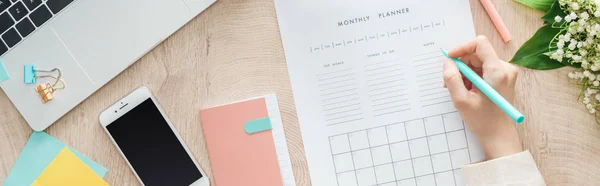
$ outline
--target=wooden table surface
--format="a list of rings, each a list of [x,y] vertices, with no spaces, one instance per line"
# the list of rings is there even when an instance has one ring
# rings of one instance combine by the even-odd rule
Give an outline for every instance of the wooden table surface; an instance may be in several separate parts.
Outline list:
[[[182,28],[51,126],[45,131],[109,169],[105,179],[110,185],[140,185],[99,124],[98,115],[103,109],[140,86],[147,86],[154,94],[206,173],[212,176],[198,113],[200,109],[275,92],[278,96],[297,185],[311,185],[290,84],[273,0],[220,0]],[[527,116],[526,121],[517,127],[525,148],[531,151],[548,185],[600,185],[600,127],[582,105],[575,101],[579,88],[568,84],[566,75],[571,69],[547,71],[535,71],[522,69],[519,75],[516,106]],[[510,0],[495,0],[494,4],[514,36],[514,41],[504,44],[478,0],[470,0],[472,12],[477,34],[487,35],[502,58],[508,61],[516,51],[542,24],[541,13]],[[0,183],[4,181],[29,137],[32,131],[3,91],[0,91]]]

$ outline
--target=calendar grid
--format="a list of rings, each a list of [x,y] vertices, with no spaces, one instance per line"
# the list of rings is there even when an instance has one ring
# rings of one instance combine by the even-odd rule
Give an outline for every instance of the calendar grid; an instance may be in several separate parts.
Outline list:
[[[467,129],[457,112],[451,112],[442,114],[360,130],[329,136],[329,142],[338,186],[381,186],[389,186],[393,185],[400,186],[408,185],[413,186],[436,186],[440,184],[448,184],[457,186],[463,184],[457,180],[462,178],[461,166],[471,162],[470,148],[468,144]]]
[[[409,160],[410,158],[410,160],[414,159],[412,157],[412,153],[410,149],[410,145],[408,145]],[[408,134],[406,129],[406,125],[403,124],[404,128],[405,135],[407,136],[407,140],[406,140],[408,144]],[[414,164],[411,163],[411,165],[413,173],[413,175],[415,171],[414,167]]]
[[[329,142],[330,146],[330,149],[333,153],[333,148],[331,143],[331,139]],[[339,182],[340,181],[336,179],[336,183],[339,185],[340,185]],[[338,170],[337,169],[335,165],[334,163],[333,167],[334,165],[334,170]]]
[[[429,155],[430,154],[433,158],[433,154],[431,152],[431,148],[432,148],[429,143],[430,142],[427,142],[428,148]],[[433,163],[434,165],[432,158],[428,159],[430,160],[432,170],[434,170]],[[434,181],[435,185],[437,185],[437,182],[435,178]],[[443,124],[443,120],[442,118],[442,122]],[[446,135],[446,134],[447,133],[443,134]]]
[[[352,164],[354,169],[356,169],[356,166],[354,162],[354,157],[352,157]],[[358,176],[357,178],[355,171],[354,173],[355,179],[358,184]],[[348,143],[350,144],[349,137],[348,139]]]
[[[383,144],[385,145],[379,145],[367,148],[359,149],[355,150],[357,151],[364,150],[372,148],[380,147],[389,145],[387,144]],[[463,129],[457,129],[459,130],[455,130],[446,132],[447,133],[451,133],[456,132],[463,131]],[[422,137],[411,139],[413,140],[425,138],[427,138],[427,136],[423,137]],[[331,137],[329,138],[338,136],[342,135],[346,135],[344,134],[338,134],[340,135],[329,136]],[[409,140],[402,140],[404,141],[394,142],[395,143],[405,142]],[[344,153],[337,153],[333,154],[334,156],[337,155],[342,154]],[[393,123],[396,124],[401,124],[399,123]],[[369,129],[364,129],[367,130]],[[392,144],[394,143],[389,143]],[[465,149],[467,148],[462,148]],[[392,123],[391,125],[393,125]]]
[[[453,177],[455,184],[456,182],[456,177],[453,173]],[[446,142],[449,147],[449,143],[447,140]],[[450,157],[450,161],[452,161],[452,157]],[[468,147],[468,142],[467,144],[467,149]],[[463,121],[463,125],[464,127],[464,123]],[[442,122],[444,122],[443,119]],[[445,126],[445,123],[444,124]]]
[[[392,163],[392,164],[417,158],[423,158],[428,156],[441,155],[439,154],[449,153],[447,152],[443,152],[435,154],[421,156],[415,157],[409,159],[405,159],[397,161],[393,161],[389,163],[379,164],[371,166],[358,169],[354,170],[350,170],[341,172],[338,172],[338,174],[351,172],[353,171],[360,170],[377,167],[378,166],[384,165]],[[463,149],[459,149],[451,151],[449,152],[454,152],[462,150],[469,150],[466,148],[461,148]],[[451,169],[454,170],[458,170],[461,168],[457,168],[455,169]],[[334,167],[335,169],[335,164]]]
[[[371,161],[373,165],[373,170],[375,167],[375,165],[372,154],[372,147],[369,147],[369,151],[371,154]],[[369,139],[369,134],[367,131],[367,142],[370,144],[371,143]],[[377,182],[377,174],[375,174],[375,179]]]
[[[388,145],[388,150],[390,154],[392,153],[391,150],[391,146]],[[387,127],[386,125],[386,129],[385,132],[386,136],[388,136]],[[386,138],[387,142],[387,144],[390,144],[389,139],[390,138]],[[396,171],[394,166],[392,166],[392,169],[394,172],[395,173]],[[397,178],[396,174],[394,174],[394,180],[397,180]],[[392,165],[393,165],[393,159],[392,161]]]

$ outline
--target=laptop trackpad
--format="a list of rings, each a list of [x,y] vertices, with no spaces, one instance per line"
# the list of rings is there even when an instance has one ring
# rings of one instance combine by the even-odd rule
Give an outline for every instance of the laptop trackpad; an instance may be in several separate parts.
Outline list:
[[[2,88],[23,116],[34,130],[41,131],[51,124],[88,96],[95,90],[95,86],[90,82],[86,75],[53,32],[47,26],[37,31],[4,56],[3,59],[7,68],[12,74],[13,78],[5,82],[2,82]],[[26,64],[35,65],[39,70],[58,68],[62,70],[62,77],[67,84],[67,88],[56,92],[53,100],[45,104],[41,102],[39,96],[34,90],[37,84],[46,83],[54,83],[55,79],[45,78],[38,79],[36,84],[27,84],[23,83],[23,69]],[[47,75],[45,72],[38,75]],[[58,83],[57,88],[63,85]],[[50,73],[55,76],[58,73]]]
[[[153,48],[156,44],[167,37],[188,21],[190,11],[182,1],[146,0],[86,0],[77,2],[52,23],[54,30],[90,77],[97,84],[104,84],[114,77],[146,52]]]

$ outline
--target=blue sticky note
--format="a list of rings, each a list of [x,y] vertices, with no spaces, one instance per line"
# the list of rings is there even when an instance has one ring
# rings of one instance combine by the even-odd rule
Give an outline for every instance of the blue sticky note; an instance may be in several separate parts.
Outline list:
[[[247,134],[251,134],[255,133],[272,129],[272,125],[270,120],[267,116],[267,118],[263,118],[249,121],[244,124],[244,130],[245,130]]]
[[[3,184],[3,186],[20,186],[31,185],[56,156],[66,145],[53,137],[43,132],[33,132],[30,138],[26,144]],[[108,170],[80,153],[69,147],[68,148],[100,177],[104,177]]]
[[[4,65],[2,60],[0,58],[0,82],[10,79],[10,77],[7,70],[6,69]]]

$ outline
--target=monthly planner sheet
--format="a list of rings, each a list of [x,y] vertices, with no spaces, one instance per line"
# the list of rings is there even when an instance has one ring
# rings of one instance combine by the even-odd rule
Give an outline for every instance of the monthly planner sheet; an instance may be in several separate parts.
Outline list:
[[[443,86],[442,65],[445,59],[439,48],[450,49],[475,37],[468,0],[296,0],[275,0],[279,24],[312,183],[316,186],[366,186],[376,185],[421,186],[464,185],[461,166],[485,158],[478,143],[454,108],[448,92]]]

